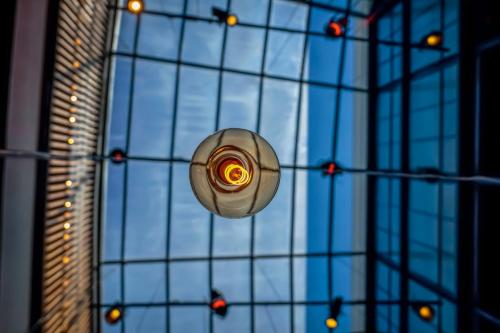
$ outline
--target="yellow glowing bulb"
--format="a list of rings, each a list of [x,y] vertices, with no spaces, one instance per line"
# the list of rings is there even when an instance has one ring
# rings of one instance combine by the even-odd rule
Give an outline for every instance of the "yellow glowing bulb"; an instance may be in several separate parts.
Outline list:
[[[142,1],[138,0],[129,0],[128,5],[128,7],[129,11],[135,14],[137,14],[141,12],[143,8],[143,4]]]
[[[66,230],[70,229],[71,225],[69,222],[65,222],[63,226],[65,230]]]
[[[72,181],[70,180],[66,180],[65,184],[67,187],[71,187],[72,185]]]
[[[62,260],[63,264],[68,264],[70,261],[70,257],[68,256],[63,256]]]
[[[118,309],[112,309],[109,315],[110,319],[115,320],[119,319],[121,316],[121,311]]]
[[[75,68],[79,68],[80,66],[80,62],[78,61],[74,61],[73,64],[74,69]]]
[[[76,102],[78,99],[79,98],[75,95],[72,95],[70,98],[70,99],[72,102]]]
[[[419,316],[423,318],[424,319],[428,320],[432,318],[432,311],[430,307],[428,306],[422,306],[419,310]]]
[[[441,44],[442,38],[440,35],[436,34],[432,34],[427,37],[427,45],[431,46],[432,47],[438,46]]]
[[[63,236],[63,240],[67,241],[68,240],[69,240],[71,236],[69,234],[65,233]]]
[[[224,173],[225,180],[229,183],[233,185],[242,185],[247,184],[250,180],[250,176],[247,170],[242,167],[242,166],[235,164],[230,164],[225,168]]]
[[[228,14],[226,21],[227,25],[232,26],[233,26],[237,25],[238,21],[238,19],[236,15],[232,14],[230,14],[229,16]]]
[[[73,142],[75,142],[73,138],[68,138],[67,141],[68,144],[71,145],[75,143]]]
[[[70,116],[72,117],[68,117],[70,118],[68,119],[70,123],[75,123],[76,122],[76,118],[74,116]]]
[[[64,204],[64,205],[66,208],[70,208],[72,205],[73,204],[69,201],[66,201]]]
[[[336,319],[332,318],[328,318],[325,323],[327,327],[333,329],[337,327],[338,325],[338,323]]]

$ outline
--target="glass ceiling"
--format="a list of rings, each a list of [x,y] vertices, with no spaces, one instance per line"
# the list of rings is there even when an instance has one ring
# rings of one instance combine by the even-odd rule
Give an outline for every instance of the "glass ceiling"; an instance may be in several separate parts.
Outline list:
[[[324,332],[329,300],[341,296],[345,302],[336,332],[363,332],[365,311],[365,219],[364,215],[365,176],[346,172],[333,177],[324,175],[319,165],[332,160],[345,168],[366,168],[367,66],[367,14],[370,9],[370,0],[327,0],[312,2],[282,0],[145,0],[145,11],[138,16],[129,13],[123,1],[116,5],[113,17],[114,30],[110,61],[106,147],[107,153],[119,148],[127,153],[127,163],[115,164],[106,162],[99,269],[101,313],[116,303],[125,307],[125,319],[113,327],[101,320],[101,332]],[[277,153],[282,169],[281,183],[276,197],[263,211],[251,218],[229,220],[211,214],[200,205],[191,190],[188,174],[190,159],[196,147],[203,139],[217,130],[231,127],[244,128],[258,133],[268,140]],[[208,304],[212,287],[222,292],[231,306],[224,319],[211,314]],[[325,35],[324,28],[330,18],[340,19],[348,16],[347,38],[333,38]],[[217,23],[212,14],[212,6],[228,9],[239,17],[239,25],[232,27]]]

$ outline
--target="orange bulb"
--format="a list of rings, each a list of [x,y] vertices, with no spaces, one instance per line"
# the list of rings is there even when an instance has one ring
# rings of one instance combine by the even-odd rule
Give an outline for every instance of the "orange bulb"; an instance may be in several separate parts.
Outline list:
[[[431,321],[433,319],[434,315],[434,311],[429,306],[425,305],[423,306],[422,306],[418,309],[418,313],[421,318],[427,321]]]
[[[442,41],[442,37],[438,34],[432,34],[428,36],[426,40],[428,46],[435,47],[440,45]]]
[[[63,264],[68,264],[70,261],[70,257],[68,256],[63,256],[62,260]]]
[[[67,241],[68,240],[69,240],[71,236],[69,234],[65,233],[63,236],[63,240]]]
[[[333,329],[337,327],[338,325],[338,323],[336,319],[332,318],[327,318],[329,319],[326,319],[325,323],[327,327],[328,328]]]
[[[133,13],[135,14],[139,14],[143,9],[143,2],[139,0],[129,0],[128,5],[128,10]]]
[[[69,110],[69,112],[74,113],[78,112],[76,111],[78,110],[74,107],[71,107]]]
[[[75,44],[77,45],[81,45],[82,43],[81,39],[80,38],[76,38],[75,40]]]
[[[227,25],[230,26],[234,26],[238,24],[238,19],[236,15],[232,14],[231,14],[227,16],[226,21]]]
[[[74,61],[73,64],[74,69],[75,68],[79,68],[81,64],[80,63],[79,61]]]

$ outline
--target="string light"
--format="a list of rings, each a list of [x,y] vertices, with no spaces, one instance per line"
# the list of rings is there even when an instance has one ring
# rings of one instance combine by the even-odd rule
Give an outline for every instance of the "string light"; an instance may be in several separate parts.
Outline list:
[[[417,314],[419,318],[427,322],[432,322],[435,316],[435,312],[433,308],[428,304],[422,303],[413,303],[412,306],[413,311]]]
[[[79,87],[75,84],[72,84],[71,86],[71,90],[76,91],[78,88]]]
[[[347,25],[347,17],[344,17],[340,19],[331,18],[329,21],[326,25],[325,30],[326,34],[333,37],[339,37],[344,36]]]
[[[74,142],[75,142],[73,138],[71,138],[71,137],[67,139],[67,143],[70,145],[74,144]]]
[[[74,107],[70,107],[69,112],[74,113],[78,112],[76,111],[78,110]]]
[[[72,117],[68,117],[70,118],[68,119],[70,123],[75,123],[76,122],[76,118],[74,116],[70,116]]]
[[[63,228],[66,230],[70,229],[71,225],[69,222],[65,222],[67,223],[64,223]]]
[[[75,41],[74,41],[76,45],[80,46],[82,43],[81,39],[79,38],[75,38]]]
[[[218,291],[214,289],[212,289],[211,294],[211,300],[210,307],[214,313],[222,317],[225,317],[227,313],[228,307],[227,301],[225,299],[221,292]]]
[[[118,306],[114,306],[106,311],[105,315],[105,319],[107,323],[113,325],[120,321],[121,320],[123,316],[123,312],[121,308]]]
[[[70,261],[70,257],[68,256],[63,256],[62,260],[63,264],[68,264]]]
[[[434,31],[424,36],[421,42],[421,44],[428,47],[435,48],[442,46],[443,42],[443,34],[438,31]]]
[[[128,3],[128,10],[134,14],[140,14],[143,10],[144,6],[143,1],[139,0],[129,0]]]
[[[68,279],[65,279],[63,282],[63,287],[68,287],[70,282]]]
[[[73,204],[69,201],[66,201],[64,204],[64,205],[66,208],[70,208],[72,205]]]
[[[64,233],[63,238],[64,241],[68,241],[71,237],[70,234],[66,233]]]
[[[325,326],[330,329],[334,329],[338,327],[338,316],[340,315],[341,309],[343,303],[343,299],[340,297],[336,297],[330,304],[330,308],[329,317],[325,319]]]
[[[70,98],[70,99],[72,102],[76,102],[78,99],[79,98],[75,95],[72,95]]]
[[[237,25],[238,23],[238,17],[234,14],[233,14],[226,10],[216,7],[212,7],[212,15],[216,17],[219,23],[225,23],[229,26],[232,27]]]
[[[70,180],[66,180],[65,183],[66,187],[71,187],[72,185],[72,181]]]
[[[111,161],[116,164],[123,163],[126,157],[126,156],[125,152],[119,149],[114,149],[111,153]]]
[[[74,69],[75,68],[79,68],[81,64],[80,63],[79,61],[74,61],[73,64]]]

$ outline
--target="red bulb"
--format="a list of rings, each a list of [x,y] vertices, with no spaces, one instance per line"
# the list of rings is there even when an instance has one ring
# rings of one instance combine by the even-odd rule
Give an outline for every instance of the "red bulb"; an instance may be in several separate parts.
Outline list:
[[[341,36],[342,34],[342,28],[340,24],[336,22],[333,21],[329,23],[329,27],[331,31],[336,36]]]
[[[226,306],[227,304],[225,300],[221,299],[217,299],[213,301],[211,306],[212,308],[212,309],[216,310]]]

